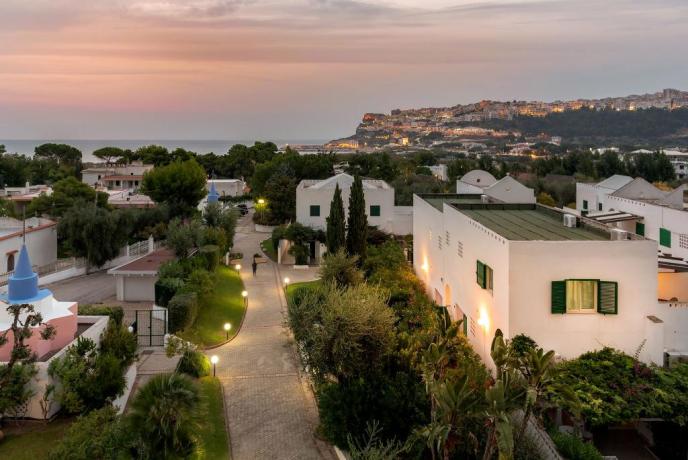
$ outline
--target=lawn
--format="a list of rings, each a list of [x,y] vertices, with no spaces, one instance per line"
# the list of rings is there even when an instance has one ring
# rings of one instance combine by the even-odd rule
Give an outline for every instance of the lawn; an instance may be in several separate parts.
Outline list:
[[[200,427],[199,431],[202,447],[202,452],[195,457],[198,459],[230,459],[228,438],[225,425],[223,397],[219,380],[210,376],[199,379],[202,396],[205,404],[204,411],[200,419]]]
[[[287,285],[286,294],[287,299],[291,296],[296,289],[303,287],[312,287],[317,285],[320,281],[321,280],[311,280],[313,281],[300,282]]]
[[[232,326],[229,335],[229,339],[237,334],[245,313],[245,308],[241,292],[244,288],[243,283],[236,271],[225,266],[221,266],[217,268],[215,285],[212,294],[199,300],[199,312],[194,324],[177,335],[202,347],[206,347],[216,345],[227,340],[223,325],[228,321]]]
[[[260,246],[263,251],[273,262],[277,262],[277,254],[274,248],[272,241],[272,237],[270,237],[265,240],[261,242]]]
[[[61,418],[47,424],[37,423],[28,424],[15,428],[12,422],[7,423],[4,428],[5,430],[5,437],[4,441],[0,441],[0,459],[29,460],[45,459],[53,446],[63,437],[64,433],[74,419]]]

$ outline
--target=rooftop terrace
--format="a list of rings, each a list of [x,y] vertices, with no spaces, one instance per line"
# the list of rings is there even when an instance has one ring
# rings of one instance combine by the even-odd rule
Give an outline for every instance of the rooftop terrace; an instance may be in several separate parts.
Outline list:
[[[611,240],[609,233],[603,226],[589,220],[578,218],[576,228],[567,227],[563,225],[563,213],[551,208],[534,204],[485,203],[481,200],[480,195],[462,194],[424,194],[419,196],[441,212],[445,203],[508,240],[519,241],[568,241],[572,240],[605,241]]]

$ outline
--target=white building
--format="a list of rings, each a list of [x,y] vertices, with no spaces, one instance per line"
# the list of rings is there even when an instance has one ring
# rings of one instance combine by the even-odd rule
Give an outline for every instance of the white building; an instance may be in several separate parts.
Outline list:
[[[506,203],[535,203],[536,201],[534,190],[527,187],[519,182],[511,176],[506,176],[498,181],[490,172],[482,170],[472,170],[456,181],[456,194],[485,195],[487,200]]]
[[[433,176],[442,181],[448,181],[448,166],[445,164],[437,164],[439,165],[428,166]]]
[[[317,229],[326,230],[326,219],[329,215],[331,203],[337,184],[341,190],[346,215],[347,213],[350,191],[354,178],[345,172],[323,180],[302,180],[299,184],[296,191],[296,221],[302,224]],[[389,233],[404,235],[412,232],[411,206],[394,206],[394,189],[383,180],[362,179],[368,224]]]
[[[426,195],[414,197],[413,219],[414,265],[416,272],[438,304],[447,306],[453,319],[463,319],[467,336],[477,352],[488,362],[491,341],[498,327],[508,339],[520,333],[528,335],[546,349],[553,349],[562,357],[573,358],[587,351],[611,346],[633,355],[642,344],[641,356],[644,361],[662,363],[665,351],[688,351],[688,308],[671,308],[657,301],[658,284],[656,242],[639,236],[618,240],[616,233],[593,221],[571,215],[566,220],[561,212],[535,204],[484,203],[474,197]]]
[[[32,262],[38,267],[46,266],[56,261],[57,257],[57,223],[51,220],[42,218],[28,218],[26,222],[26,244],[28,248],[28,254]],[[14,270],[19,252],[23,244],[23,230],[24,226],[23,221],[7,217],[0,217],[0,273],[6,273]]]
[[[0,197],[8,199],[14,203],[16,211],[19,213],[23,212],[31,201],[42,194],[51,195],[53,190],[50,186],[42,184],[36,185],[31,185],[27,181],[24,187],[6,187],[0,191]]]
[[[220,197],[235,197],[245,195],[246,183],[239,179],[209,179],[206,185],[206,189],[209,193],[211,189],[211,184],[214,185],[216,191]]]
[[[668,158],[671,162],[674,167],[675,172],[678,179],[684,179],[688,178],[688,152],[684,152],[676,150],[665,150],[664,153]]]
[[[684,259],[688,259],[688,213],[684,207],[684,185],[672,191],[663,191],[641,178],[633,178],[621,175],[615,175],[596,184],[576,183],[576,209],[582,214],[601,222],[629,232],[641,235],[658,242],[660,252]]]
[[[100,186],[112,190],[135,190],[140,186],[145,173],[153,169],[153,165],[144,164],[140,162],[134,162],[130,164],[115,165],[105,165],[84,169],[82,172],[82,182],[94,187]]]

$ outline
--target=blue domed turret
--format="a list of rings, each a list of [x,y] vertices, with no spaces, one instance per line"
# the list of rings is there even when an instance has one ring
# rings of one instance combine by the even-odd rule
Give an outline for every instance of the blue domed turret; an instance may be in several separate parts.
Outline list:
[[[23,244],[20,251],[18,261],[13,274],[9,277],[8,284],[8,291],[5,299],[10,303],[17,304],[39,299],[49,292],[38,288],[38,275],[33,271],[26,246],[27,245]]]
[[[8,286],[8,293],[11,300],[29,299],[34,298],[38,295],[38,276],[32,269],[27,249],[25,244],[23,244],[20,251],[18,261],[13,274],[9,277]]]
[[[216,190],[214,183],[215,182],[211,182],[211,184],[209,192],[207,196],[207,202],[210,203],[214,203],[219,201],[219,195]]]

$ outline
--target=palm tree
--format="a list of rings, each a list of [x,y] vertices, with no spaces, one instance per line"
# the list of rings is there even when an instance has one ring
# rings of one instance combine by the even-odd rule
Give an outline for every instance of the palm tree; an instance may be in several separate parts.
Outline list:
[[[138,434],[142,457],[154,457],[165,458],[186,457],[192,453],[195,446],[194,431],[197,426],[196,417],[199,409],[200,399],[198,387],[192,379],[183,374],[174,373],[157,375],[142,387],[134,399],[129,419],[133,432]]]

